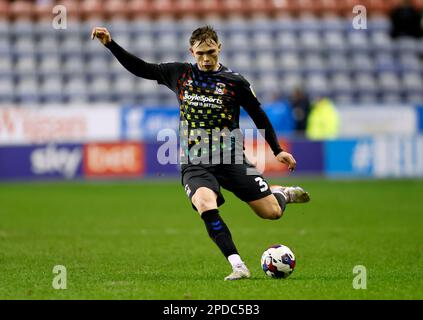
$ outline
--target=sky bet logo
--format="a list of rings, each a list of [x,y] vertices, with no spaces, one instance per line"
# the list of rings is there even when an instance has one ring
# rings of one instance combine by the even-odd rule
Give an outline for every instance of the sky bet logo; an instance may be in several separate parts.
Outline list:
[[[60,175],[68,179],[71,179],[75,177],[82,162],[82,157],[83,155],[81,147],[73,146],[67,146],[67,147],[50,144],[46,146],[34,149],[30,155],[31,171],[37,175]]]

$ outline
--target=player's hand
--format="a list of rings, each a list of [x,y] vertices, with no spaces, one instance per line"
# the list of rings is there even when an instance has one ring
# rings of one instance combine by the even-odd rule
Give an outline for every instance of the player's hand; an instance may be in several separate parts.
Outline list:
[[[98,38],[103,45],[105,45],[111,42],[112,39],[111,38],[110,32],[105,28],[101,27],[94,27],[91,34],[91,39]]]
[[[281,162],[282,163],[287,164],[290,171],[294,171],[296,167],[296,161],[293,156],[290,153],[283,151],[276,156],[277,160]]]

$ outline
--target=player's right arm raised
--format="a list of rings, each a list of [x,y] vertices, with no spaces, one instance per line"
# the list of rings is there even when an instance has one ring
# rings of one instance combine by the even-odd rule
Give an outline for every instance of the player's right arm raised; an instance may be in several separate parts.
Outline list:
[[[128,52],[117,44],[116,42],[112,40],[110,32],[106,28],[100,27],[95,27],[92,32],[91,39],[98,38],[102,44],[106,46],[126,69],[135,75],[146,79],[155,80],[160,80],[161,73],[158,64],[148,63],[141,59],[135,56]]]
[[[110,33],[106,28],[100,27],[94,27],[91,35],[91,39],[98,38],[101,43],[105,45],[125,68],[133,74],[144,79],[155,80],[160,84],[168,86],[171,90],[175,90],[176,85],[179,75],[185,71],[187,64],[174,62],[175,63],[160,63],[162,64],[149,63],[139,58],[128,52],[117,44],[112,38]]]

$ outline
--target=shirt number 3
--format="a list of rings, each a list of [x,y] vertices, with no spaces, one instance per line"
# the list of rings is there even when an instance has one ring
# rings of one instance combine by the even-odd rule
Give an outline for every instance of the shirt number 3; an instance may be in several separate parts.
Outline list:
[[[261,187],[260,190],[262,192],[266,191],[267,189],[268,191],[268,184],[263,180],[264,179],[260,177],[256,177],[255,179],[256,183],[257,181],[260,187]]]

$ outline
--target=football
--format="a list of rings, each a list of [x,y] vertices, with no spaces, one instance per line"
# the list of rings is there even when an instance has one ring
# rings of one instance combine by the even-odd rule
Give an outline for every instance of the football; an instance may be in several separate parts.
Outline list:
[[[267,276],[274,278],[287,278],[294,270],[296,263],[295,257],[293,252],[286,246],[281,244],[277,244],[270,247],[264,252],[261,258],[261,265],[263,270]]]

